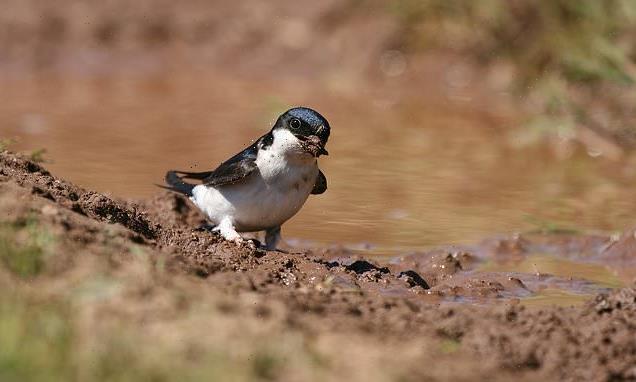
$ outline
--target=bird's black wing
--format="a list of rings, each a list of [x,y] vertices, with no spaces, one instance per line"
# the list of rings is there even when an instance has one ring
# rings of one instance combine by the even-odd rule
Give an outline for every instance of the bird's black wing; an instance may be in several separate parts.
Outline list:
[[[214,171],[198,172],[178,172],[184,178],[196,179],[201,180],[203,184],[211,186],[217,186],[236,183],[247,177],[257,169],[256,160],[259,149],[265,148],[271,144],[272,136],[269,132],[248,147],[221,164]]]
[[[202,180],[203,184],[211,186],[218,186],[236,183],[247,177],[257,169],[256,160],[256,155],[245,151],[223,163],[206,177]]]
[[[314,187],[311,192],[311,194],[320,194],[324,193],[327,189],[327,181],[326,177],[323,172],[319,170],[319,173],[316,180]]]

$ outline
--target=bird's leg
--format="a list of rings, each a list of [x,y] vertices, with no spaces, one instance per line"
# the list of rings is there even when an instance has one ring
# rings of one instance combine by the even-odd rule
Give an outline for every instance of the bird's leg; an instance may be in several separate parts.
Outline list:
[[[244,242],[242,238],[236,230],[230,218],[225,216],[220,222],[213,230],[214,231],[219,232],[221,236],[225,239],[229,241],[234,241],[238,243]]]
[[[281,238],[281,227],[279,226],[275,226],[277,227],[270,228],[266,230],[265,243],[265,248],[268,250],[276,250],[276,247],[279,242]]]

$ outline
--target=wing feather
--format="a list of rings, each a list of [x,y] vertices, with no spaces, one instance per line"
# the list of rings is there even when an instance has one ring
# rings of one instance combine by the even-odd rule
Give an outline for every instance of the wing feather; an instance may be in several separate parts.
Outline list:
[[[192,172],[176,171],[180,176],[185,178],[201,180],[203,184],[210,186],[219,186],[237,183],[244,179],[257,170],[256,160],[259,149],[264,148],[271,143],[272,137],[271,132],[264,135],[251,145],[221,164],[214,171]]]

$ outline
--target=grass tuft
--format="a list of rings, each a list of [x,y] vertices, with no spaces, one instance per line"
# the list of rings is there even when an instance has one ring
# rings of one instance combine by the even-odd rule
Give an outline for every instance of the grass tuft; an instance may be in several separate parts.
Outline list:
[[[273,355],[269,353],[263,352],[255,354],[252,364],[253,371],[254,375],[261,379],[266,380],[276,380],[278,376],[278,372],[280,368],[280,361]]]
[[[54,242],[53,236],[45,229],[39,225],[36,219],[29,218],[23,221],[9,222],[4,222],[0,223],[0,262],[13,273],[23,278],[28,278],[36,276],[44,269],[44,259],[50,251]]]
[[[0,152],[4,152],[5,151],[12,145],[16,143],[16,141],[15,139],[7,138],[1,138],[0,141]]]
[[[30,160],[36,163],[42,163],[46,162],[46,160],[44,156],[46,154],[47,150],[43,148],[39,148],[41,149],[37,149],[30,152],[29,157]]]
[[[41,381],[72,380],[72,375],[70,367],[70,353],[72,333],[70,325],[62,307],[51,304],[39,304],[37,307],[21,299],[14,299],[3,295],[0,299],[0,362],[0,381]]]

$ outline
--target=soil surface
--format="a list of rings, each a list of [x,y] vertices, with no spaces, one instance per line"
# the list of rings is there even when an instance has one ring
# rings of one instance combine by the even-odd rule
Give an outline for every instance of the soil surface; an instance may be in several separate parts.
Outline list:
[[[154,375],[169,379],[172,371],[183,377],[211,376],[271,380],[475,380],[584,380],[605,381],[636,380],[636,287],[609,288],[585,280],[563,279],[555,275],[492,271],[483,265],[499,257],[522,259],[532,253],[556,254],[565,259],[571,254],[586,253],[590,264],[610,261],[634,267],[636,238],[633,230],[618,238],[600,236],[530,235],[489,240],[472,247],[443,248],[384,261],[366,259],[343,248],[283,253],[226,242],[208,231],[196,229],[204,220],[184,198],[165,192],[143,201],[118,200],[74,185],[50,174],[45,168],[27,158],[6,151],[0,154],[0,218],[5,231],[10,227],[16,235],[4,238],[6,249],[38,244],[46,255],[27,265],[6,255],[0,261],[0,302],[36,306],[43,301],[64,306],[62,317],[71,323],[72,339],[69,346],[71,375],[75,378],[112,376],[114,366],[95,368],[81,361],[109,344],[104,351],[118,354],[143,376]],[[551,287],[595,296],[570,306],[536,305],[525,303]],[[111,344],[114,334],[133,338],[134,345]],[[36,233],[41,237],[45,231],[47,240],[28,241],[24,235]],[[218,364],[209,360],[210,353],[224,358]]]
[[[450,246],[392,257],[366,257],[345,247],[267,252],[254,246],[229,243],[200,227],[205,220],[185,198],[157,190],[156,196],[142,200],[122,200],[77,186],[51,174],[33,158],[4,151],[0,140],[0,380],[129,381],[149,380],[290,381],[554,380],[636,381],[636,231],[630,230],[620,236],[535,233],[488,239],[474,245]],[[455,152],[469,152],[504,134],[496,130],[464,147],[454,141],[429,138],[443,149],[407,145],[380,127],[409,125],[411,119],[443,128],[460,124],[472,129],[508,124],[506,98],[498,95],[508,81],[505,70],[475,71],[461,58],[434,53],[434,61],[403,54],[395,18],[356,8],[357,1],[325,1],[304,4],[300,13],[296,1],[255,2],[144,1],[6,0],[0,18],[0,79],[9,97],[0,110],[0,126],[13,134],[31,134],[42,141],[58,162],[67,151],[67,162],[81,162],[86,181],[118,172],[103,165],[144,149],[163,158],[185,152],[182,162],[200,152],[201,160],[211,161],[209,150],[176,147],[174,134],[185,135],[174,126],[233,126],[247,138],[256,134],[241,127],[255,124],[240,107],[262,104],[275,88],[273,103],[290,100],[322,105],[346,128],[375,128],[382,143],[441,158],[414,174],[418,190],[426,176],[452,200],[474,200],[464,205],[486,225],[486,212],[507,204],[510,210],[548,210],[552,204],[520,209],[509,199],[497,199],[481,211],[485,196],[518,180],[547,184],[546,164],[533,155],[537,170],[529,170],[527,157],[502,148],[481,156],[458,157],[472,182],[458,178],[442,188],[447,172],[433,173],[429,169],[447,167]],[[630,205],[609,202],[630,200],[631,183],[598,177],[583,183],[602,186],[578,198],[576,218],[617,223],[616,210],[630,218]],[[348,173],[329,172],[332,184],[345,184],[359,173],[354,165]],[[120,167],[159,162],[154,156],[134,157]],[[361,152],[364,145],[379,146],[375,141],[356,141],[340,151]],[[516,160],[524,165],[510,168],[508,176],[490,177],[502,172],[501,163]],[[437,202],[439,213],[452,225],[461,221],[449,219],[450,204]],[[143,92],[121,78],[142,75]],[[415,217],[440,237],[447,226],[430,227],[427,220]],[[220,143],[221,136],[196,136],[195,141]],[[131,179],[117,176],[113,183],[134,189]],[[560,184],[569,168],[552,166]],[[80,155],[107,146],[102,157]],[[557,146],[556,155],[567,156],[572,148]],[[613,172],[631,173],[632,161]],[[136,178],[150,173],[145,166],[132,173]],[[405,114],[388,117],[391,108],[404,109]],[[159,74],[157,81],[147,80],[147,74]],[[550,196],[557,199],[573,196],[565,193]],[[355,141],[344,137],[329,144]],[[576,178],[571,189],[582,189]],[[79,136],[92,136],[95,145]]]

